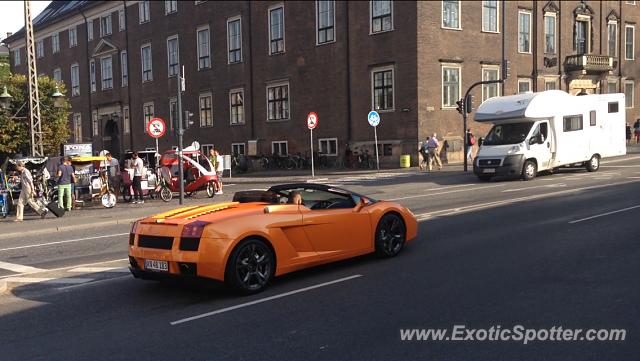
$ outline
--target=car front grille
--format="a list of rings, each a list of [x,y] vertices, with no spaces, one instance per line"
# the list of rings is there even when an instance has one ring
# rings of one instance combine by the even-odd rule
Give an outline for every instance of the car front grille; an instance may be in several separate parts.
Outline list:
[[[154,236],[148,235],[138,235],[138,246],[144,248],[162,249],[167,250],[171,250],[173,245],[173,237]]]
[[[500,166],[501,162],[501,159],[479,159],[478,163],[480,167],[481,166]]]

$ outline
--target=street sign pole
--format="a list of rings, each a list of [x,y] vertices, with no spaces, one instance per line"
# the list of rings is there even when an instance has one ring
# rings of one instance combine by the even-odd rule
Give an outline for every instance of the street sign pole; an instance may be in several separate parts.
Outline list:
[[[379,166],[379,158],[378,147],[377,130],[377,126],[374,126],[374,133],[375,147],[376,163],[378,173],[380,169]]]
[[[312,178],[315,178],[314,154],[313,141],[313,130],[317,125],[319,120],[318,115],[314,112],[310,112],[307,117],[307,126],[310,131],[310,140],[311,158],[311,162]]]
[[[313,139],[313,129],[310,129],[310,135],[311,153],[311,162],[312,178],[315,178],[314,163],[314,158]]]
[[[184,73],[184,65],[182,68],[182,77],[178,73],[177,82],[177,108],[178,124],[178,149],[179,181],[179,204],[182,205],[184,201],[184,187],[183,164],[182,154],[183,144],[183,137],[184,131],[183,127],[182,104],[181,96]]]
[[[378,148],[377,131],[377,127],[380,123],[381,119],[380,114],[376,111],[373,110],[369,112],[367,116],[367,120],[370,126],[374,127],[374,142],[376,161],[376,165],[377,171],[378,173],[380,169],[379,166],[379,155]]]

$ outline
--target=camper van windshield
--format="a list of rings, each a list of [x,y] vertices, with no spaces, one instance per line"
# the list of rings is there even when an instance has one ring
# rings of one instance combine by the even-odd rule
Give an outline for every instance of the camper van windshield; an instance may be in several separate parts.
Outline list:
[[[493,127],[484,140],[482,144],[485,145],[496,145],[517,144],[524,141],[534,123],[532,122],[518,122],[520,123],[515,123],[494,125]]]

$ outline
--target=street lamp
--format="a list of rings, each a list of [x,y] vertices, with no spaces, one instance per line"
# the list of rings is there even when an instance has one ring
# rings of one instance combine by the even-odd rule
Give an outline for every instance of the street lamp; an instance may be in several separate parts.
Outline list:
[[[59,108],[63,106],[64,96],[60,91],[58,85],[56,85],[54,92],[51,96],[54,100],[54,107]]]
[[[3,109],[5,109],[9,107],[11,100],[13,97],[8,93],[7,88],[8,87],[4,86],[2,94],[0,94],[0,107]]]

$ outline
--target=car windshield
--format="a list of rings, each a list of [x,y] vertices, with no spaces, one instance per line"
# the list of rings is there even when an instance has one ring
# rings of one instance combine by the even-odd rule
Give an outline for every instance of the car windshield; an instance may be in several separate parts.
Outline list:
[[[524,141],[534,123],[532,122],[520,122],[516,123],[494,125],[482,143],[484,145],[498,145],[517,144]]]

